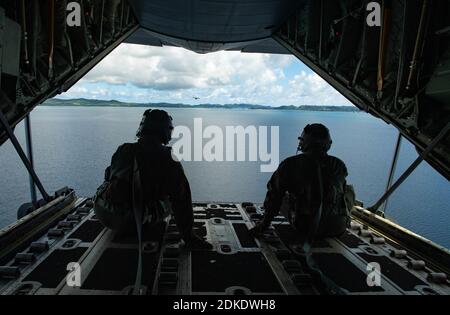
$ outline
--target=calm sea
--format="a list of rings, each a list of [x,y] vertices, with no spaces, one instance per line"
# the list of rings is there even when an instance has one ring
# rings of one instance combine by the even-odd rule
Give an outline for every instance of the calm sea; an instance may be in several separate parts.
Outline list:
[[[92,196],[103,179],[104,170],[109,164],[111,156],[122,142],[132,142],[143,111],[143,108],[49,107],[42,106],[31,113],[36,171],[48,191],[54,191],[64,186],[73,187],[79,196]],[[348,181],[355,186],[357,197],[369,206],[384,192],[397,134],[394,128],[364,113],[310,112],[247,110],[173,109],[169,113],[175,118],[173,123],[192,127],[194,118],[202,118],[204,127],[214,125],[225,130],[225,126],[280,126],[280,161],[296,153],[298,134],[307,123],[319,122],[328,126],[331,130],[334,143],[331,153],[346,162],[349,172]],[[450,247],[449,182],[424,162],[393,196],[388,203],[387,216],[396,222],[446,247]],[[270,173],[260,173],[260,162],[183,162],[185,170],[190,182],[194,201],[245,201],[262,202]],[[27,174],[11,144],[7,142],[0,149],[0,228],[15,221],[17,208],[22,203],[29,201],[29,183]],[[397,171],[397,177],[417,156],[414,148],[405,141],[402,149]],[[16,127],[16,135],[24,145],[23,124]]]

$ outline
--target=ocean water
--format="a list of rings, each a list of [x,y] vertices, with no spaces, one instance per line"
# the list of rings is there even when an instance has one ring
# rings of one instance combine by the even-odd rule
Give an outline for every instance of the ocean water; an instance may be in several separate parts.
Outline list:
[[[297,137],[307,123],[324,123],[332,132],[333,144],[330,154],[340,157],[346,164],[349,172],[348,182],[354,185],[358,199],[369,207],[384,193],[397,135],[396,129],[364,113],[268,111],[260,110],[170,109],[175,125],[193,126],[194,118],[202,118],[204,128],[210,125],[218,126],[223,130],[228,126],[279,126],[280,140],[280,161],[295,154],[297,146]],[[134,141],[136,131],[144,108],[52,107],[41,106],[31,113],[33,133],[35,168],[48,192],[52,192],[64,186],[74,188],[79,196],[92,196],[103,179],[104,169],[109,165],[112,154],[121,143]],[[450,193],[450,183],[424,162],[388,201],[387,217],[407,228],[450,249]],[[194,201],[241,201],[263,202],[266,190],[266,185],[271,173],[260,173],[261,162],[183,162],[184,169],[190,182]],[[7,142],[0,149],[0,228],[16,221],[16,211],[20,204],[29,201],[29,183],[26,171],[11,144]],[[404,140],[397,169],[397,177],[418,156],[413,146]],[[24,131],[22,123],[15,130],[17,136],[24,145]]]

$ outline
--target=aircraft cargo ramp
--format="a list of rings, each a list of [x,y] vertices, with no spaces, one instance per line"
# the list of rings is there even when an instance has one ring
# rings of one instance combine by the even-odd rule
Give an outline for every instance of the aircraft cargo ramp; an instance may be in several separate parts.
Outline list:
[[[176,294],[185,295],[211,294],[215,295],[288,294],[324,294],[323,287],[317,277],[309,272],[299,251],[299,239],[283,217],[277,217],[271,228],[263,237],[255,239],[247,232],[262,215],[264,209],[250,203],[195,203],[194,208],[196,233],[212,243],[214,248],[210,251],[191,251],[184,247],[173,221],[169,220],[158,226],[145,230],[143,237],[143,270],[142,285],[146,294],[170,295]],[[103,227],[92,211],[92,200],[73,197],[73,201],[50,220],[52,226],[47,225],[45,231],[38,232],[15,249],[2,253],[0,287],[0,294],[131,294],[136,276],[138,256],[136,236],[131,233],[118,234]],[[345,235],[339,238],[319,240],[313,246],[313,258],[324,276],[334,282],[344,293],[353,295],[366,294],[413,295],[450,294],[450,287],[446,274],[432,263],[401,247],[397,242],[355,218]],[[80,267],[80,286],[68,286],[67,279],[69,263],[78,263]],[[381,277],[380,286],[367,284],[373,263],[380,265]],[[20,228],[23,222],[2,231],[1,238],[7,238],[9,233]]]

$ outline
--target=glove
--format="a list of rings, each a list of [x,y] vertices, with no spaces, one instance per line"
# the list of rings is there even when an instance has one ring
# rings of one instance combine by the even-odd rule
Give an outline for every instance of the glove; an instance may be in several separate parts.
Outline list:
[[[255,227],[249,230],[249,234],[254,237],[256,237],[263,234],[265,230],[267,230],[270,225],[263,221],[259,221],[255,226]]]
[[[184,240],[186,247],[192,250],[212,250],[213,246],[209,243],[193,233],[188,238],[184,238]]]

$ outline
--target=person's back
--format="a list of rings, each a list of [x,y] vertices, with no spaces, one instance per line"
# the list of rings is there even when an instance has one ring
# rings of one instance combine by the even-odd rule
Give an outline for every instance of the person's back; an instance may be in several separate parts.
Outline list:
[[[178,229],[185,243],[197,247],[210,248],[209,244],[200,239],[192,232],[193,224],[193,213],[190,187],[180,162],[173,160],[170,147],[166,146],[171,139],[171,135],[173,128],[172,119],[164,110],[146,110],[137,133],[138,142],[134,143],[128,143],[121,145],[113,155],[110,166],[105,173],[105,181],[109,184],[104,193],[104,198],[117,205],[128,201],[128,207],[132,202],[133,165],[137,163],[142,191],[143,207],[146,211],[143,215],[144,223],[146,219],[156,221],[169,212],[173,213]],[[121,231],[133,228],[134,216],[131,210],[123,214],[113,213],[99,209],[98,215],[103,224],[112,229]]]
[[[346,208],[344,197],[347,172],[345,164],[339,159],[333,156],[325,155],[302,154],[297,156],[290,158],[280,165],[278,172],[278,176],[280,184],[280,191],[284,191],[289,193],[288,201],[290,213],[285,213],[298,231],[306,232],[311,222],[311,217],[320,206],[321,202],[323,208],[318,232],[318,236],[330,236],[342,234],[347,226],[348,215],[344,212]],[[279,192],[272,191],[267,197],[264,205],[266,209],[272,209],[276,208],[277,197],[273,196]],[[321,184],[319,180],[318,167],[321,168]],[[323,196],[322,201],[320,189],[322,184]]]
[[[173,212],[178,229],[185,240],[191,235],[193,224],[193,216],[191,192],[189,183],[186,177],[181,163],[173,159],[171,149],[156,142],[151,138],[143,138],[138,141],[137,150],[137,159],[141,173],[141,179],[146,199],[151,200],[165,200],[170,202],[170,207]]]
[[[328,130],[324,125],[308,125],[300,138],[299,150],[303,150],[303,154],[291,157],[282,162],[268,183],[268,190],[264,204],[266,212],[264,220],[257,225],[253,232],[258,233],[265,229],[282,208],[287,211],[282,214],[288,217],[292,225],[302,234],[307,234],[312,227],[312,219],[321,206],[322,211],[319,225],[316,232],[317,236],[338,236],[344,232],[349,222],[348,207],[345,200],[347,169],[344,163],[339,159],[327,154],[332,142]],[[287,201],[287,205],[282,203]]]

